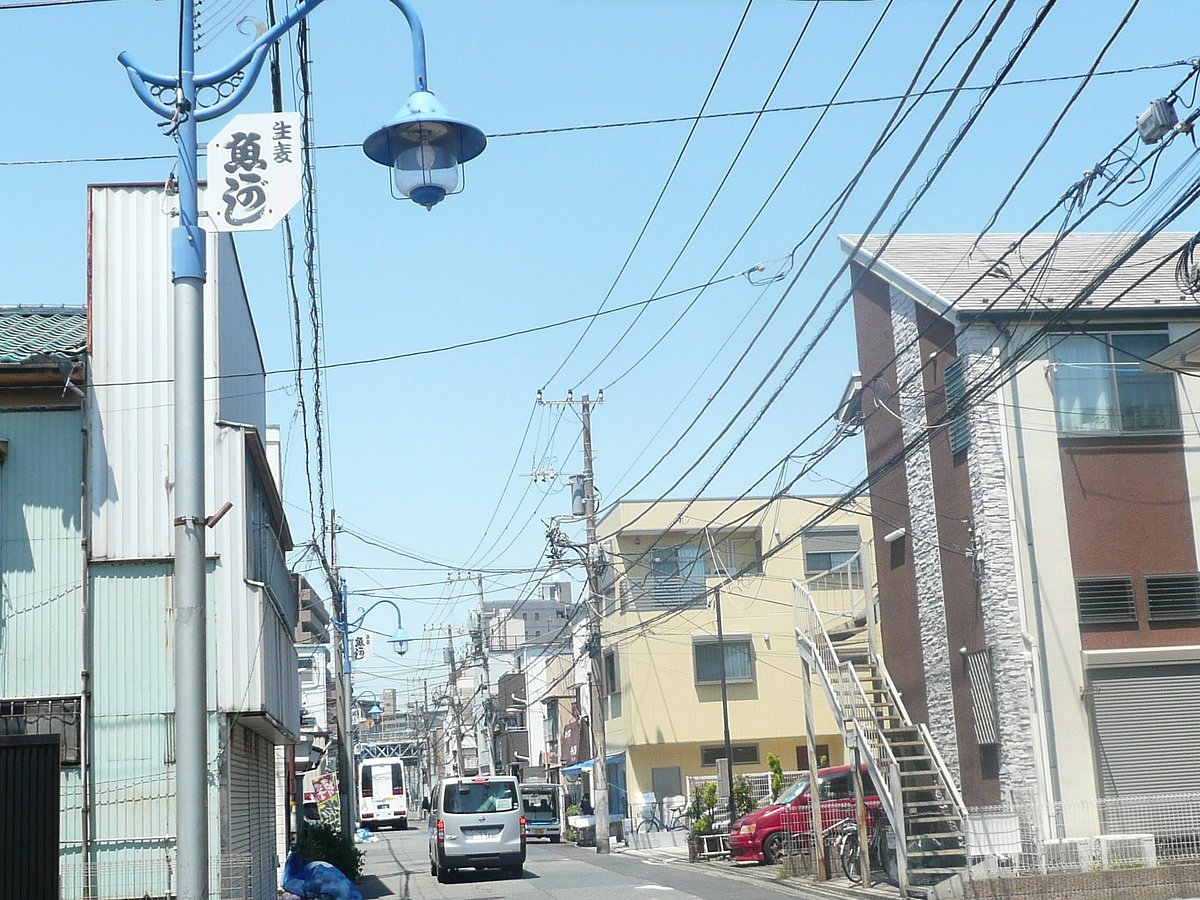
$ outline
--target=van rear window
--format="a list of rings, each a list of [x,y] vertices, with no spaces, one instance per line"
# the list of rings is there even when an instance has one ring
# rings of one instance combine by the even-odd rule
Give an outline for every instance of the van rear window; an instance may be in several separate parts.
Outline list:
[[[518,808],[517,792],[514,782],[498,781],[466,782],[446,785],[443,800],[443,812],[450,814],[465,814],[512,811]]]

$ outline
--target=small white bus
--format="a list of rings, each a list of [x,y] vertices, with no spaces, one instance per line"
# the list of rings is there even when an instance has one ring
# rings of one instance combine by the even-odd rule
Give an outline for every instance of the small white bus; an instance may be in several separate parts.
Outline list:
[[[364,758],[359,764],[358,775],[358,800],[360,825],[371,830],[383,825],[393,825],[404,831],[408,826],[408,799],[405,782],[405,766],[403,760],[397,757]]]

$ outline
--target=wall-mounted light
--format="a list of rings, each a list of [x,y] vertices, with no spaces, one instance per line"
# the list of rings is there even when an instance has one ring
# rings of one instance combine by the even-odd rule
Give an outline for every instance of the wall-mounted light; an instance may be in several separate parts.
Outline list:
[[[902,527],[889,533],[884,536],[884,541],[890,544],[904,537],[906,533],[906,529]]]

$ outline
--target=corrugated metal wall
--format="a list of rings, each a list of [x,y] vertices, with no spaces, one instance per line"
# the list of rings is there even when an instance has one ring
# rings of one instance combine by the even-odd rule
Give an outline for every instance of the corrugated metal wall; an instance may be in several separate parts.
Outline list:
[[[169,452],[173,430],[173,312],[169,236],[175,220],[166,213],[172,206],[158,186],[98,187],[91,191],[92,268],[89,289],[92,342],[93,404],[90,464],[94,501],[93,556],[108,559],[167,557],[172,547],[171,462]],[[265,439],[265,376],[254,327],[230,236],[210,234],[205,333],[206,417],[253,425]],[[227,500],[214,491],[215,473],[210,469],[206,502],[214,510]],[[207,431],[206,448],[211,459],[212,431]]]
[[[216,348],[216,364],[224,375],[217,387],[220,395],[218,415],[221,420],[254,426],[262,438],[266,440],[266,416],[264,367],[252,317],[244,290],[237,256],[231,238],[219,239],[210,236],[210,262],[215,261],[215,266],[210,266],[210,283],[215,285],[220,304],[219,315],[219,342]]]
[[[175,811],[174,803],[173,638],[169,608],[172,595],[169,562],[93,564],[91,573],[94,634],[93,657],[93,763],[94,797],[92,835],[100,896],[124,896],[120,891],[135,888],[142,892],[167,891],[174,849]]]
[[[3,487],[0,491],[0,566],[4,570],[0,594],[0,697],[31,697],[76,694],[80,692],[81,647],[80,622],[82,567],[81,530],[81,412],[71,410],[58,412],[0,412],[0,439],[9,440],[8,456],[3,464]]]

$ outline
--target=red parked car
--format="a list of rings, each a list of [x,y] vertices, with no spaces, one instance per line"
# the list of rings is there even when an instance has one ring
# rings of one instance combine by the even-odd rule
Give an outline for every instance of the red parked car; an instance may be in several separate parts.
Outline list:
[[[781,794],[775,803],[758,809],[734,822],[730,832],[731,859],[736,862],[764,862],[770,864],[778,863],[787,853],[789,835],[796,835],[804,846],[808,846],[808,837],[811,833],[811,806],[808,777],[804,776]],[[850,766],[838,766],[818,770],[823,828],[828,828],[847,818],[855,818],[854,790]],[[869,826],[881,811],[880,802],[865,765],[862,769],[863,788]]]

